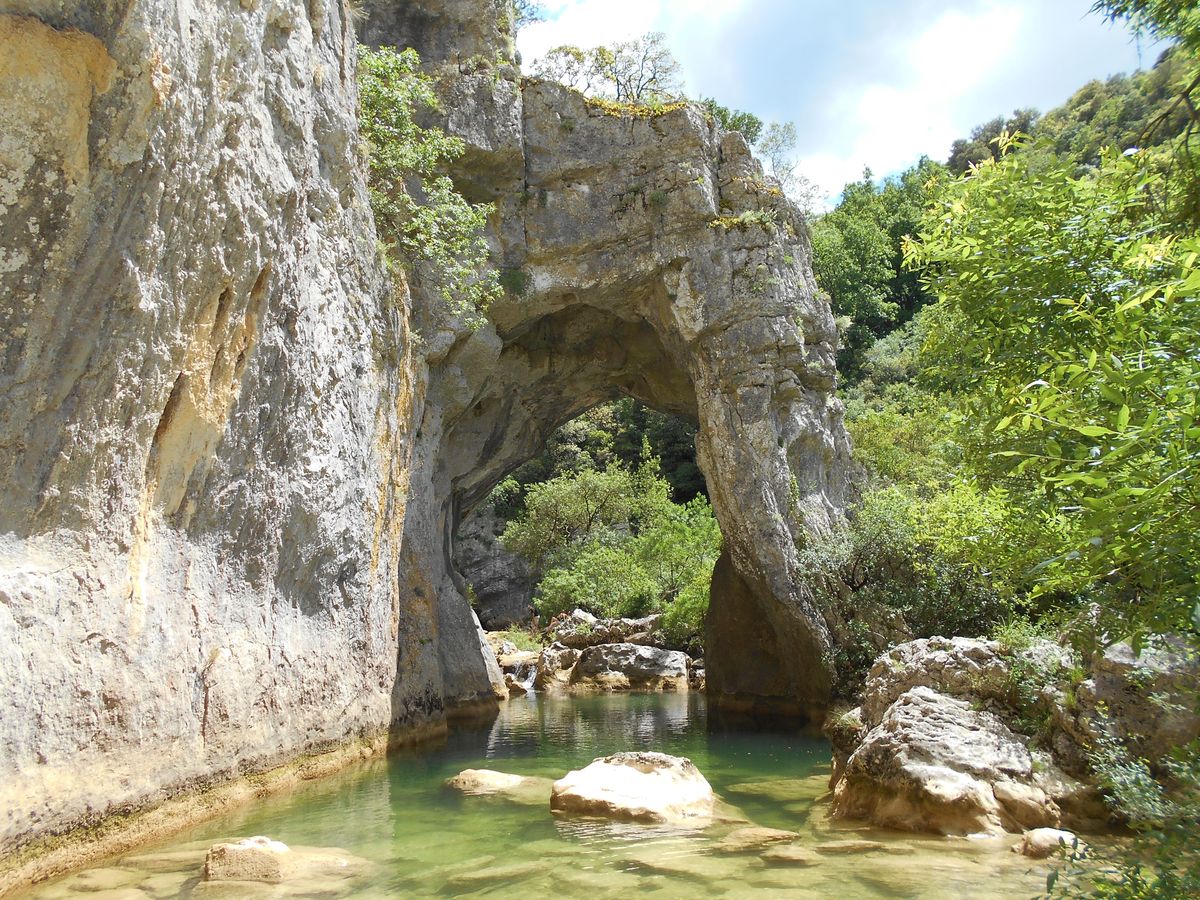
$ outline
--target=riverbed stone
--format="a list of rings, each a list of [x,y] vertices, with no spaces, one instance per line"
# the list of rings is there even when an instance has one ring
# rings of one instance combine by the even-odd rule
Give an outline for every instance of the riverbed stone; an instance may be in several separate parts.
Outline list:
[[[795,844],[790,843],[786,844],[774,844],[765,848],[759,856],[766,863],[770,865],[804,867],[819,865],[821,861],[819,856],[811,849]]]
[[[291,870],[292,854],[287,845],[263,836],[255,836],[235,842],[215,844],[209,851],[205,859],[204,878],[210,881],[254,881],[280,883]]]
[[[656,752],[625,752],[597,759],[581,770],[574,770],[553,784],[550,807],[558,812],[652,823],[692,823],[710,820],[713,813],[715,796],[709,783],[689,759]]]
[[[447,786],[468,794],[486,794],[509,791],[521,785],[525,780],[523,776],[484,769],[468,769],[447,780]]]

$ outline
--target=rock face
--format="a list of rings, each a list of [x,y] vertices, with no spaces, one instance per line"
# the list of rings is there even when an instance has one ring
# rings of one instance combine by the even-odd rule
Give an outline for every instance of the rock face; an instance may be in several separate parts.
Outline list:
[[[490,631],[499,630],[530,622],[534,613],[532,605],[533,581],[529,566],[522,557],[505,549],[499,540],[505,526],[490,504],[484,504],[465,517],[458,527],[453,550],[453,564],[474,593],[474,606],[483,627]]]
[[[827,528],[843,504],[849,450],[839,402],[834,397],[836,329],[827,303],[814,288],[806,224],[795,208],[764,176],[740,135],[723,133],[696,107],[668,108],[660,114],[616,114],[559,85],[525,79],[503,60],[485,64],[451,49],[457,42],[431,36],[448,27],[468,45],[488,44],[486,2],[477,0],[475,17],[465,14],[470,4],[414,0],[400,13],[371,6],[363,33],[374,44],[417,44],[445,99],[443,125],[463,138],[469,149],[454,174],[466,195],[498,205],[491,241],[512,289],[489,309],[487,326],[474,330],[436,316],[418,322],[427,339],[428,397],[415,450],[402,565],[423,595],[436,597],[443,622],[461,621],[461,575],[450,570],[455,533],[465,514],[480,504],[503,476],[536,453],[553,429],[599,403],[625,395],[698,422],[697,451],[726,543],[716,579],[706,672],[709,696],[770,698],[815,716],[823,712],[831,687],[830,631],[807,586],[796,544]],[[453,668],[443,641],[443,669]]]
[[[0,17],[0,341],[0,694],[6,706],[0,727],[0,844],[8,854],[39,835],[160,800],[182,787],[249,771],[361,737],[438,724],[449,699],[490,695],[493,674],[482,652],[443,669],[438,644],[476,639],[468,610],[458,636],[443,629],[433,598],[402,597],[397,581],[415,430],[423,412],[423,372],[413,356],[407,285],[387,283],[377,256],[357,137],[354,40],[344,4],[291,0],[178,7],[161,0],[117,4],[16,0]]]
[[[712,818],[715,797],[708,782],[689,759],[651,752],[618,753],[596,760],[582,770],[574,770],[553,784],[550,808],[563,813],[590,815],[649,823],[688,823]]]
[[[1154,764],[1170,746],[1200,733],[1200,720],[1195,713],[1196,662],[1170,650],[1148,650],[1138,659],[1126,645],[1111,646],[1093,665],[1092,676],[1072,685],[1079,668],[1067,649],[1042,640],[1015,653],[990,640],[930,638],[901,645],[879,659],[870,671],[861,708],[840,715],[827,728],[834,745],[834,812],[841,816],[866,819],[885,826],[952,834],[1067,827],[1089,830],[1103,827],[1110,816],[1089,778],[1086,747],[1104,732],[1116,738]]]
[[[710,692],[788,698],[815,715],[829,696],[829,631],[806,586],[795,545],[839,515],[849,448],[833,391],[836,334],[828,304],[815,293],[804,221],[767,181],[740,136],[723,134],[695,107],[654,115],[612,115],[558,85],[520,81],[492,0],[375,1],[363,27],[371,41],[418,47],[448,99],[446,126],[469,146],[454,174],[469,197],[498,204],[491,247],[515,286],[477,331],[445,316],[428,285],[389,284],[377,257],[355,121],[354,42],[346,5],[305,0],[188,5],[139,0],[119,5],[17,0],[0,19],[0,444],[0,692],[10,702],[0,726],[0,843],[11,853],[40,835],[161,800],[183,787],[258,769],[363,736],[438,724],[452,707],[493,702],[505,687],[451,562],[456,528],[505,474],[536,451],[551,430],[595,404],[625,394],[699,422],[698,454],[726,540],[707,671]]]
[[[542,650],[538,657],[534,682],[534,688],[539,691],[543,691],[569,687],[571,672],[580,655],[580,651],[565,647],[560,644],[553,644]]]
[[[595,645],[583,651],[570,674],[571,688],[578,690],[618,691],[636,690],[670,692],[686,692],[688,688],[688,657],[680,651],[669,651],[647,646],[627,643]]]

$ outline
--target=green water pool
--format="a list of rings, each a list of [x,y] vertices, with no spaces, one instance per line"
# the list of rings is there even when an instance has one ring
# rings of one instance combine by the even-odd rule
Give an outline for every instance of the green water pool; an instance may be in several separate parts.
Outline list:
[[[665,694],[556,698],[537,695],[508,702],[491,724],[456,727],[443,744],[370,761],[190,829],[171,840],[31,890],[26,897],[140,900],[146,898],[523,896],[528,897],[778,897],[895,898],[1031,897],[1044,888],[1047,867],[1008,852],[1015,838],[974,840],[917,836],[831,822],[827,817],[828,743],[811,735],[725,726],[709,719],[703,696]],[[466,768],[488,768],[524,775],[556,778],[600,755],[647,748],[692,758],[724,802],[755,825],[798,832],[793,846],[804,850],[805,862],[764,859],[761,849],[722,853],[715,845],[737,824],[690,830],[555,817],[545,803],[462,795],[444,786],[445,780]],[[349,877],[316,879],[300,885],[208,884],[199,879],[205,849],[217,840],[262,834],[296,847],[337,847],[366,861]]]

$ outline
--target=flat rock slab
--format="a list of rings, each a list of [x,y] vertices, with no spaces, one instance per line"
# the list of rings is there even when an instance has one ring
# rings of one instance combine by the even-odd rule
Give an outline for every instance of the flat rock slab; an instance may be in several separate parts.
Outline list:
[[[793,844],[778,844],[765,848],[761,854],[761,859],[766,863],[772,865],[803,867],[818,865],[821,861],[820,857],[810,849]]]
[[[824,842],[815,846],[815,850],[820,853],[829,855],[836,854],[852,854],[883,851],[888,848],[884,843],[868,840],[847,839]]]
[[[736,853],[759,848],[775,843],[788,842],[795,840],[800,837],[796,832],[755,826],[736,829],[728,834],[717,843],[715,850],[722,853]]]

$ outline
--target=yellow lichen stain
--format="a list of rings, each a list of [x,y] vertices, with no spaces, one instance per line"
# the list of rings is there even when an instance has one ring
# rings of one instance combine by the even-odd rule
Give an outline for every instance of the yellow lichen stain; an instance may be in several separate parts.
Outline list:
[[[270,265],[262,269],[239,315],[235,313],[235,292],[229,286],[214,295],[197,316],[179,371],[159,419],[147,457],[145,481],[134,525],[128,567],[131,627],[135,632],[150,561],[149,547],[156,520],[174,517],[176,524],[185,528],[195,509],[184,502],[192,475],[199,466],[208,464],[224,431],[229,414],[239,393],[248,358],[257,337],[258,321],[267,291]]]
[[[0,14],[0,172],[11,173],[0,176],[0,203],[13,189],[19,189],[36,158],[56,163],[73,187],[85,183],[89,173],[88,133],[93,99],[111,88],[116,65],[105,47],[96,37],[76,30],[57,30],[32,17]]]

